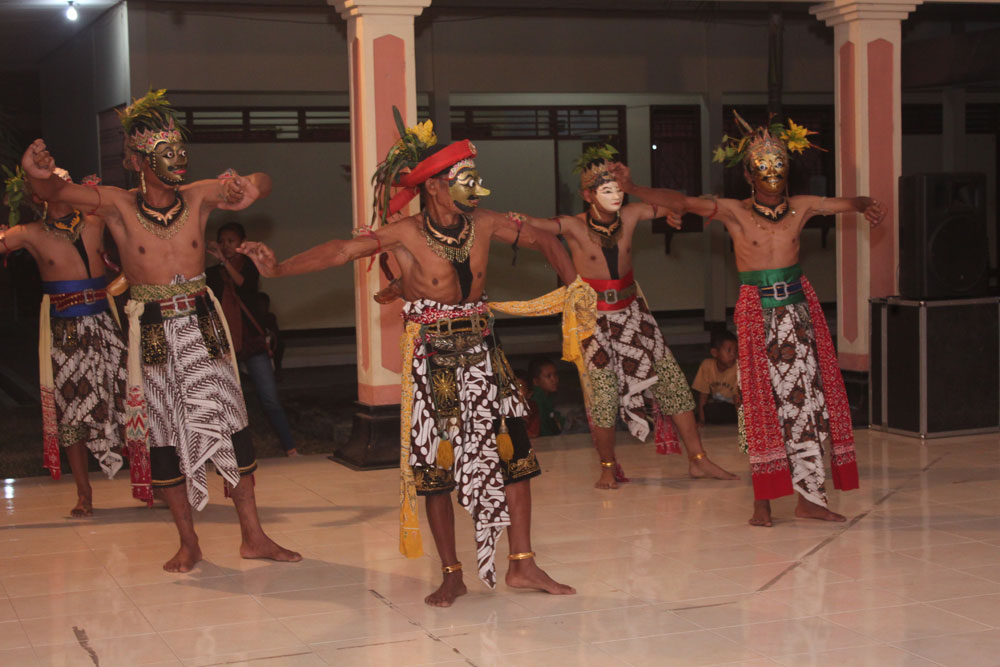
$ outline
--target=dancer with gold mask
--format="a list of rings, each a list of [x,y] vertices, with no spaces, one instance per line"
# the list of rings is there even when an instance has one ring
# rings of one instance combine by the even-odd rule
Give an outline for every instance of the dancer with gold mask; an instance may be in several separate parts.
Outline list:
[[[818,298],[799,265],[799,237],[806,222],[814,216],[861,212],[872,226],[879,224],[886,214],[879,202],[869,197],[839,198],[787,194],[789,153],[816,148],[807,137],[814,133],[792,122],[753,128],[736,114],[742,137],[724,137],[713,158],[731,167],[742,166],[753,193],[748,200],[688,197],[674,191],[635,186],[625,168],[615,170],[624,190],[646,201],[724,223],[733,242],[741,286],[735,314],[739,343],[739,376],[743,402],[740,411],[740,446],[749,454],[755,497],[751,526],[772,526],[770,499],[798,493],[797,517],[842,522],[845,517],[829,510],[825,490],[824,447],[831,449],[833,484],[842,491],[859,487],[849,407],[833,344]]]
[[[34,189],[45,199],[94,210],[105,219],[120,251],[124,273],[131,285],[129,304],[127,431],[129,449],[149,446],[152,485],[169,505],[181,542],[178,552],[162,566],[168,571],[189,572],[202,557],[190,508],[203,509],[208,501],[206,463],[211,460],[234,501],[241,527],[241,557],[297,562],[301,556],[274,543],[260,526],[253,485],[256,463],[231,342],[217,301],[205,284],[205,252],[202,246],[208,214],[215,209],[242,210],[270,192],[270,178],[261,172],[242,177],[230,171],[218,178],[186,183],[187,153],[182,130],[162,89],[136,100],[120,114],[125,136],[125,167],[139,174],[140,188],[129,190],[104,186],[85,187],[67,183],[52,174],[56,164],[40,138],[26,151],[22,163]]]
[[[551,579],[535,562],[530,539],[531,494],[529,480],[542,472],[522,421],[527,412],[517,390],[514,377],[494,331],[492,309],[484,290],[491,243],[497,241],[541,250],[564,280],[574,277],[570,259],[557,239],[511,217],[477,207],[480,199],[490,193],[482,185],[474,162],[476,147],[466,140],[438,147],[430,120],[406,130],[397,111],[397,124],[401,137],[376,170],[374,215],[378,224],[351,240],[334,239],[278,263],[272,251],[262,244],[247,243],[240,249],[254,260],[264,277],[309,273],[389,251],[397,260],[402,276],[395,286],[404,300],[401,466],[402,475],[401,552],[414,558],[422,553],[416,511],[416,495],[425,496],[428,519],[442,565],[443,582],[425,601],[428,605],[446,607],[467,592],[456,550],[451,492],[456,489],[459,502],[474,518],[478,576],[492,589],[496,583],[494,555],[501,532],[507,527],[510,551],[507,586],[538,589],[553,594],[573,594],[575,590]],[[424,206],[419,213],[388,224],[388,217],[402,209],[420,192]]]

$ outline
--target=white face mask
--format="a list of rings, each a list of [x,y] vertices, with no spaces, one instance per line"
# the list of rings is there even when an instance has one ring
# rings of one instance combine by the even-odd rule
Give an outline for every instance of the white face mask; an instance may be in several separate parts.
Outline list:
[[[610,182],[603,184],[593,191],[593,197],[594,201],[600,210],[611,213],[618,211],[623,206],[624,194],[617,182]]]

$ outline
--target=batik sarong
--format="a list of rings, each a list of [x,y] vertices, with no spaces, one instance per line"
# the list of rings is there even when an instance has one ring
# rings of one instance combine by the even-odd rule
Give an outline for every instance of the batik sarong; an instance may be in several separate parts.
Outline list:
[[[599,427],[614,427],[617,417],[621,417],[634,437],[644,441],[648,437],[650,420],[656,423],[657,414],[668,416],[693,410],[695,406],[691,392],[683,373],[665,342],[659,327],[637,289],[631,274],[620,280],[585,280],[597,293],[595,326],[591,335],[582,342],[582,354],[589,375],[591,420]],[[653,418],[647,419],[646,402],[655,402]],[[656,429],[663,434],[666,427]]]
[[[816,505],[827,506],[823,452],[825,446],[833,446],[832,467],[835,487],[844,490],[857,488],[858,478],[849,407],[828,328],[815,292],[797,265],[783,269],[740,273],[742,285],[735,316],[739,341],[739,379],[744,401],[740,409],[741,447],[749,452],[756,499],[774,499],[795,492]]]
[[[103,290],[106,280],[101,277],[96,279],[42,282],[43,298],[40,316],[40,336],[39,355],[43,409],[43,436],[46,446],[46,465],[54,478],[58,479],[60,466],[57,446],[67,447],[82,441],[98,461],[103,472],[111,479],[123,465],[121,453],[125,414],[124,405],[126,384],[125,345],[118,327],[108,313],[109,304]]]
[[[205,465],[210,459],[227,484],[234,487],[239,483],[241,472],[232,441],[233,434],[247,427],[248,420],[225,320],[218,302],[207,287],[203,274],[189,280],[177,275],[170,285],[133,285],[126,309],[129,319],[129,410],[134,415],[144,407],[148,417],[144,433],[138,429],[130,437],[146,440],[150,448],[172,447],[179,460],[179,470],[186,480],[188,501],[199,511],[209,502]],[[168,486],[176,480],[158,480],[154,470],[154,484]]]
[[[404,355],[410,362],[407,392],[413,393],[408,412],[410,424],[408,463],[413,472],[418,493],[426,494],[457,489],[458,501],[474,518],[479,577],[491,587],[495,587],[495,547],[503,528],[510,523],[504,488],[505,482],[521,481],[541,472],[529,442],[527,451],[522,451],[527,438],[514,419],[528,414],[513,383],[513,374],[493,331],[493,319],[485,296],[476,304],[446,305],[427,299],[405,302],[403,314],[414,348]],[[513,445],[515,439],[522,442],[522,450],[518,452]]]

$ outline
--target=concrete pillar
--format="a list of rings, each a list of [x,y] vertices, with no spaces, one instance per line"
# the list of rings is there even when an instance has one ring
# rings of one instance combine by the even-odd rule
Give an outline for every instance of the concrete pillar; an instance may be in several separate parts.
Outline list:
[[[372,222],[372,194],[371,176],[398,136],[392,113],[393,105],[399,109],[407,126],[416,124],[414,20],[432,0],[328,0],[347,22],[350,75],[353,226],[356,233],[366,229]],[[358,356],[358,407],[349,441],[335,451],[335,458],[356,467],[370,467],[398,463],[398,425],[401,360],[399,344],[402,331],[401,302],[385,305],[376,304],[372,296],[388,283],[376,265],[370,270],[368,260],[355,262],[355,303]]]
[[[865,372],[869,371],[869,298],[894,294],[897,288],[898,244],[898,180],[901,173],[901,99],[900,64],[901,22],[920,4],[920,0],[861,2],[854,0],[835,0],[811,8],[811,13],[834,29],[837,194],[844,197],[871,196],[884,203],[888,213],[881,227],[871,230],[861,214],[840,215],[837,222],[838,348],[841,367],[846,370]]]

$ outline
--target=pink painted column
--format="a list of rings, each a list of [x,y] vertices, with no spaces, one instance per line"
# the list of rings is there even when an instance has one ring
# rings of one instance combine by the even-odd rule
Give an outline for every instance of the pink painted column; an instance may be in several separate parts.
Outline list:
[[[871,230],[862,215],[841,215],[837,222],[838,351],[842,368],[854,371],[869,371],[869,299],[896,293],[898,257],[898,179],[901,173],[901,104],[900,63],[901,23],[921,2],[835,0],[812,7],[811,12],[834,29],[837,193],[844,197],[864,195],[875,197],[887,207],[887,217],[880,227]]]
[[[372,222],[372,173],[399,136],[392,115],[392,106],[399,108],[407,127],[416,123],[414,20],[432,0],[327,0],[347,22],[350,70],[351,145],[352,155],[353,228],[356,235],[367,228]],[[401,301],[386,306],[375,303],[372,296],[387,284],[376,263],[369,271],[369,260],[354,262],[359,404],[350,441],[334,455],[351,464],[364,467],[398,462],[398,405],[400,401],[400,371]],[[387,439],[394,442],[395,454],[384,441],[386,451],[379,453],[378,441]]]

